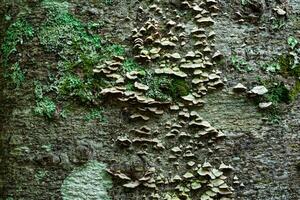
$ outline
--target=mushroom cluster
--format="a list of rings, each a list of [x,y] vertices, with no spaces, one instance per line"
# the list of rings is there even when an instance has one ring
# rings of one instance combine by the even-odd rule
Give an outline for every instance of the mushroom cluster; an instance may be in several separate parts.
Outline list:
[[[232,199],[234,189],[227,184],[232,181],[229,180],[227,175],[233,169],[230,165],[226,165],[223,163],[217,168],[213,167],[210,163],[205,161],[203,164],[197,164],[194,162],[188,162],[187,165],[189,165],[191,169],[182,174],[177,174],[173,175],[170,179],[164,179],[164,176],[161,175],[153,179],[157,182],[165,184],[170,184],[175,185],[175,189],[179,194],[179,196],[185,198],[189,198],[189,192],[196,192],[201,195],[199,195],[199,199],[204,200],[222,199],[223,200]],[[151,197],[156,197],[153,199],[165,199],[158,193],[153,193]],[[233,181],[235,184],[239,184],[238,177],[234,175]]]

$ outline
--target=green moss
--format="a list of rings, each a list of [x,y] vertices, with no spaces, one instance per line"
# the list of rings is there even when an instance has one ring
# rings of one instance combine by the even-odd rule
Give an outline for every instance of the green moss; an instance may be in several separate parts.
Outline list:
[[[176,101],[180,96],[184,96],[189,94],[190,88],[185,79],[181,79],[170,76],[167,76],[155,75],[151,72],[148,71],[145,76],[141,81],[145,85],[149,86],[149,90],[146,92],[146,96],[162,101],[169,101],[173,100]]]
[[[82,102],[84,102],[91,101],[94,97],[92,93],[91,84],[89,81],[85,82],[78,76],[74,74],[67,73],[67,74],[60,79],[58,83],[58,91],[59,95],[65,96],[68,97],[76,97]]]
[[[291,102],[291,99],[289,94],[290,92],[283,82],[279,82],[277,79],[273,78],[265,80],[264,80],[260,78],[257,80],[268,89],[268,91],[265,95],[254,98],[254,103],[257,105],[262,102],[272,102],[273,104],[272,106],[267,109],[261,110],[263,114],[269,121],[273,123],[277,123],[281,121],[281,116],[283,113],[283,108],[282,104],[284,103],[287,104]]]
[[[291,36],[289,38],[288,36],[287,42],[289,46],[292,50],[294,50],[296,46],[297,46],[299,42],[298,41],[295,37]]]
[[[291,101],[295,101],[298,96],[300,92],[300,80],[297,80],[294,87],[290,90],[289,95],[289,97]]]
[[[126,84],[125,87],[127,91],[134,91],[134,84],[131,82],[130,82]]]
[[[41,116],[47,117],[48,119],[52,119],[56,110],[56,105],[50,98],[46,97],[37,102],[37,104],[34,110],[35,114]]]
[[[278,63],[280,67],[280,72],[284,75],[289,76],[287,75],[298,77],[300,76],[300,65],[295,63],[295,59],[293,55],[289,54],[283,54],[278,57]]]
[[[269,101],[273,102],[274,104],[283,103],[289,103],[291,99],[290,100],[289,91],[284,84],[285,83],[276,83],[276,82],[274,83],[268,87],[268,92],[265,96],[265,98]]]
[[[169,77],[165,76],[156,76],[151,73],[148,73],[144,79],[142,81],[145,85],[149,86],[149,90],[146,92],[146,96],[147,96],[154,99],[162,101],[170,101],[171,99],[170,92],[170,88],[172,80]]]
[[[35,87],[34,94],[35,92],[35,96],[37,100],[41,100],[42,99],[44,94],[43,93],[43,87],[41,83],[42,82],[36,81],[34,83]]]
[[[96,120],[100,122],[105,122],[106,120],[106,119],[103,115],[103,109],[99,108],[95,109],[91,109],[89,113],[85,116],[85,121],[87,121],[87,122],[92,120]]]
[[[271,61],[273,62],[266,63],[262,65],[262,69],[268,72],[275,73],[280,71],[280,64],[275,61]]]
[[[177,98],[181,96],[185,96],[189,94],[190,90],[190,86],[189,85],[184,79],[173,79],[171,85],[171,93],[172,91],[171,95],[173,98]]]
[[[57,95],[65,100],[74,99],[74,97],[82,103],[86,103],[91,102],[99,96],[96,95],[103,87],[107,87],[113,85],[113,81],[109,81],[99,75],[93,73],[93,69],[98,65],[103,63],[104,61],[109,60],[114,56],[122,56],[125,54],[125,50],[123,46],[115,44],[111,44],[107,41],[103,45],[98,34],[93,34],[91,30],[91,23],[84,23],[78,19],[69,12],[69,4],[66,2],[44,0],[41,5],[45,10],[47,14],[47,18],[39,29],[38,34],[40,41],[46,52],[58,55],[57,69],[49,69],[55,76],[49,81],[52,89]]]
[[[123,46],[115,44],[112,45],[107,48],[107,51],[109,51],[111,55],[116,56],[123,56],[125,54],[125,50]]]
[[[45,46],[47,51],[59,53],[59,54],[63,59],[68,60],[78,61],[79,59],[80,53],[87,55],[93,54],[97,54],[97,50],[99,50],[101,46],[101,42],[100,37],[96,35],[92,35],[87,32],[87,26],[79,20],[72,15],[68,13],[68,3],[62,3],[46,1],[42,4],[44,8],[48,11],[47,20],[41,27],[38,34],[39,39],[41,44]]]
[[[83,85],[83,83],[81,79],[77,75],[71,74],[66,74],[65,76],[61,78],[58,85],[59,93],[63,95],[65,95],[71,93],[76,93],[76,90],[78,90],[82,89]]]
[[[25,20],[21,19],[17,19],[14,23],[10,25],[10,26],[7,30],[3,43],[1,46],[1,49],[2,55],[4,59],[4,64],[6,65],[11,54],[17,51],[17,45],[25,43],[23,42],[33,37],[34,33],[33,27],[27,22]]]
[[[243,58],[236,55],[232,55],[234,56],[231,56],[230,60],[231,66],[234,66],[232,67],[240,72],[249,72],[253,71],[253,67]]]
[[[104,3],[107,5],[112,5],[113,4],[113,0],[104,0]]]
[[[13,53],[17,52],[18,45],[22,45],[25,41],[30,39],[33,37],[34,33],[33,27],[27,22],[26,21],[21,19],[17,19],[14,23],[10,25],[5,35],[4,41],[3,42],[1,46],[2,62],[2,66],[4,67],[3,74],[4,78],[8,79],[8,82],[11,83],[11,86],[19,88],[25,79],[25,75],[19,63],[17,62],[16,61],[13,65],[10,61],[10,57]]]
[[[41,2],[42,7],[48,10],[49,14],[50,15],[54,17],[59,13],[61,14],[66,13],[68,13],[69,6],[68,2],[64,1],[47,0],[42,0],[42,4]]]
[[[146,73],[144,69],[132,59],[128,58],[130,59],[127,59],[123,62],[122,67],[122,71],[125,75],[126,72],[137,71],[141,72],[141,74],[145,75]]]
[[[11,66],[7,68],[4,73],[4,77],[8,79],[12,86],[17,88],[20,87],[23,82],[24,82],[25,78],[24,72],[21,69],[19,63],[14,63],[16,64],[9,65]]]

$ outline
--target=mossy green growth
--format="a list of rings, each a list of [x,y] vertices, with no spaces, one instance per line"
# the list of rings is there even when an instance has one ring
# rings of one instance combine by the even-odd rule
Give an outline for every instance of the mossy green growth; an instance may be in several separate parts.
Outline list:
[[[69,4],[66,2],[47,1],[43,1],[42,6],[46,9],[48,14],[47,19],[38,32],[38,36],[41,44],[45,46],[47,51],[54,52],[58,53],[63,59],[67,60],[78,61],[80,54],[90,55],[97,54],[97,50],[99,50],[101,46],[101,42],[100,37],[96,35],[92,35],[88,33],[86,25],[72,15],[68,12]]]
[[[133,83],[131,82],[130,82],[126,84],[125,87],[127,91],[134,91],[135,88]]]
[[[112,44],[112,45],[107,47],[107,50],[111,55],[116,56],[123,56],[125,54],[125,50],[123,46],[116,44]]]
[[[103,109],[101,108],[94,108],[92,109],[91,109],[89,113],[85,116],[85,121],[90,122],[88,121],[95,120],[96,120],[100,122],[105,122],[107,121],[103,114]]]
[[[96,65],[104,63],[104,61],[109,60],[114,56],[122,56],[125,54],[125,50],[123,46],[116,44],[112,44],[107,41],[103,44],[99,34],[93,34],[90,23],[85,23],[81,21],[69,12],[69,3],[57,1],[44,0],[41,4],[45,11],[46,11],[47,17],[43,24],[39,27],[38,35],[41,44],[44,48],[46,52],[57,55],[59,59],[57,63],[57,70],[49,69],[51,73],[55,74],[54,79],[50,81],[51,87],[56,92],[58,97],[63,97],[64,100],[69,99],[75,99],[69,97],[74,97],[82,103],[87,103],[91,102],[98,97],[97,92],[103,88],[114,83],[100,76],[102,75],[92,73]]]
[[[262,65],[262,67],[265,71],[273,73],[279,72],[280,70],[280,64],[275,61],[267,63],[266,63]]]
[[[82,102],[86,102],[91,101],[94,97],[92,91],[92,82],[84,80],[83,80],[77,75],[69,73],[66,73],[58,82],[58,94],[62,96],[71,97],[76,97]]]
[[[146,75],[146,72],[142,66],[141,66],[136,62],[132,59],[128,58],[130,59],[127,59],[123,62],[122,67],[122,71],[124,74],[128,72],[134,71],[138,71],[139,72],[143,75]]]
[[[56,105],[50,98],[46,97],[43,98],[37,102],[37,104],[34,110],[35,114],[41,116],[43,116],[49,119],[52,119],[54,116],[56,109]]]
[[[289,97],[291,101],[295,101],[298,96],[300,92],[300,80],[297,80],[295,84],[292,89],[291,89],[289,93]]]
[[[290,54],[283,54],[278,57],[278,63],[280,67],[280,72],[284,75],[288,75],[298,77],[300,76],[300,64],[297,64],[296,65],[294,56]]]
[[[151,74],[148,74],[144,80],[143,80],[145,85],[149,86],[149,90],[146,92],[146,96],[148,96],[148,97],[162,101],[171,101],[170,88],[172,80],[169,77],[165,76],[155,76]]]
[[[44,93],[43,91],[43,87],[40,81],[34,81],[35,89],[34,91],[36,99],[39,100],[41,100],[43,97]]]
[[[25,79],[25,75],[19,63],[18,62],[12,63],[10,61],[10,56],[15,52],[17,52],[18,45],[22,45],[25,41],[30,39],[32,38],[34,34],[34,30],[32,26],[27,22],[26,21],[19,18],[14,23],[10,25],[5,35],[4,41],[3,42],[1,46],[2,62],[2,67],[4,67],[3,74],[4,78],[7,79],[11,86],[19,88]]]
[[[291,36],[289,38],[288,36],[287,42],[289,46],[293,51],[295,48],[299,43],[297,39],[295,37]]]
[[[172,101],[170,100],[176,101],[180,96],[184,96],[189,94],[190,88],[189,84],[187,83],[185,79],[181,79],[170,76],[166,76],[156,75],[152,73],[154,72],[147,72],[145,76],[141,81],[145,85],[149,86],[149,90],[146,92],[146,96],[162,101]]]
[[[272,84],[268,87],[268,92],[265,96],[265,98],[269,101],[273,102],[274,104],[283,103],[289,103],[291,101],[289,93],[289,91],[282,81],[281,83],[276,83],[276,82]]]
[[[112,0],[103,0],[106,5],[112,5],[114,1]]]
[[[289,90],[283,82],[280,82],[274,78],[263,80],[260,78],[257,80],[268,89],[268,91],[265,95],[254,98],[254,103],[257,105],[262,102],[272,102],[273,104],[272,106],[267,109],[263,110],[261,110],[264,115],[269,121],[273,123],[277,123],[281,120],[281,116],[283,113],[282,105],[283,103],[288,104],[292,101],[291,100],[289,93],[291,92]]]
[[[144,84],[148,86],[149,88],[145,95],[151,98],[162,101],[168,101],[175,100],[182,96],[188,95],[190,90],[190,86],[185,79],[178,78],[171,76],[161,75],[157,75],[150,69],[146,69],[138,64],[132,59],[127,59],[123,62],[122,69],[122,73],[124,74],[128,72],[136,71],[140,73],[139,81]],[[135,89],[132,81],[129,81],[126,85],[126,90],[131,91]]]
[[[253,67],[243,58],[239,56],[235,55],[233,55],[232,57],[231,55],[230,62],[234,69],[238,70],[240,72],[249,72],[253,71]]]
[[[171,85],[171,93],[172,91],[171,96],[174,98],[179,98],[179,97],[188,95],[191,89],[189,84],[183,79],[173,79]]]
[[[21,69],[19,64],[17,61],[17,63],[9,65],[9,67],[4,70],[4,78],[7,78],[9,82],[12,86],[17,88],[21,86],[25,79],[25,75],[24,73]]]
[[[33,37],[34,33],[34,30],[32,26],[26,21],[22,19],[18,19],[12,24],[11,24],[7,30],[3,43],[1,46],[1,50],[5,65],[7,64],[9,57],[11,54],[17,51],[17,45],[22,44],[27,40]]]

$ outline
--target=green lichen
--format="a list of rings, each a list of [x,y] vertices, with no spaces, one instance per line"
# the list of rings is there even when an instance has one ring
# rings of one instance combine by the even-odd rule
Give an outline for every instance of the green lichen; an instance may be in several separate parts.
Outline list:
[[[73,200],[75,199],[80,200],[89,199],[108,200],[112,199],[108,196],[108,191],[112,186],[112,182],[109,176],[105,170],[107,165],[94,161],[90,161],[84,165],[74,170],[64,181],[61,187],[62,200]]]

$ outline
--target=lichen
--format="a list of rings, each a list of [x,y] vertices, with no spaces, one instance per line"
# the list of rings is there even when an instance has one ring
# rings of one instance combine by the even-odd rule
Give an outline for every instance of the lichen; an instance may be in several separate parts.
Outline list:
[[[70,174],[66,178],[63,183],[61,187],[61,191],[62,199],[65,200],[97,199],[100,200],[109,200],[111,199],[108,194],[108,190],[112,187],[112,182],[109,176],[105,170],[107,165],[94,161],[90,161],[83,166],[76,169]]]

